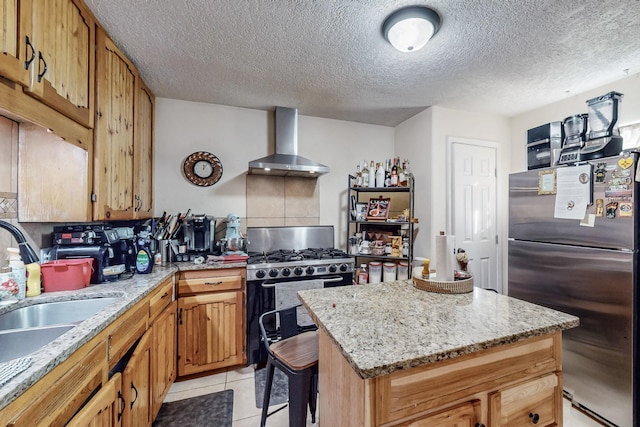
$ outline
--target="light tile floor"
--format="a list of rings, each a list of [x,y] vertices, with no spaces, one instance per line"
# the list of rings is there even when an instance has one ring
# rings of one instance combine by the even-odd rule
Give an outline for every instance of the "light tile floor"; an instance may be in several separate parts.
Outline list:
[[[231,369],[214,375],[186,381],[174,383],[165,399],[165,402],[179,400],[229,389],[234,389],[233,427],[256,427],[260,425],[261,409],[256,408],[255,401],[254,371],[252,367]],[[564,398],[564,427],[601,427],[602,425],[572,406],[568,400]],[[267,427],[288,427],[288,408],[285,409],[267,418]],[[318,424],[311,424],[310,414],[307,420],[307,426],[317,426]],[[270,407],[270,411],[276,410],[278,406]],[[316,421],[320,418],[318,413]]]

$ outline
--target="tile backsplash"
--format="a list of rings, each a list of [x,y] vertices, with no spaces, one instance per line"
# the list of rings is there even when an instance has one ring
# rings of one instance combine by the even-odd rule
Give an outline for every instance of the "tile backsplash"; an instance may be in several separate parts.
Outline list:
[[[246,184],[246,223],[248,227],[279,226],[319,225],[320,212],[319,203],[319,187],[316,179],[311,179],[295,177],[275,177],[260,175],[247,175]]]

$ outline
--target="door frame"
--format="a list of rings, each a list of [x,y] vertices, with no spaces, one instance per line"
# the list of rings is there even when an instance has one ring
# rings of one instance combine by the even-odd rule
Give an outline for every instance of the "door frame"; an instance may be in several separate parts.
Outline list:
[[[496,233],[497,237],[496,248],[496,255],[497,265],[496,278],[498,282],[496,286],[499,293],[504,293],[503,252],[503,244],[504,240],[501,225],[504,217],[501,213],[499,207],[501,204],[500,186],[498,170],[499,160],[501,157],[500,146],[499,142],[454,136],[446,136],[446,147],[447,157],[446,162],[448,170],[446,176],[446,225],[447,233],[450,234],[454,223],[453,214],[453,197],[451,197],[453,189],[453,164],[454,160],[453,155],[453,144],[458,143],[479,146],[485,148],[491,148],[495,150],[495,162],[496,166],[495,179],[495,190],[496,198],[494,208],[496,223]]]

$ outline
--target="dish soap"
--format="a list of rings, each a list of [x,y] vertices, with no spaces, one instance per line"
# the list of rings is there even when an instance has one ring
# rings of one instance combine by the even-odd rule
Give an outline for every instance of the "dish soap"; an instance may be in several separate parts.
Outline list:
[[[26,295],[26,287],[27,283],[26,270],[25,265],[21,258],[19,253],[19,249],[15,248],[7,248],[8,258],[8,263],[11,268],[12,275],[14,279],[18,285],[18,292],[15,297],[19,300],[25,299]]]
[[[149,239],[148,232],[141,232],[137,242],[136,263],[136,269],[137,273],[142,274],[146,274],[151,273],[154,263],[154,259],[152,254],[149,248]]]

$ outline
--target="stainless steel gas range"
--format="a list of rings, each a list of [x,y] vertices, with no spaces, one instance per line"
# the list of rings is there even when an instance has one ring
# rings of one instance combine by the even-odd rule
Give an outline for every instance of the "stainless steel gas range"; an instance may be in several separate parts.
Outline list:
[[[261,314],[274,309],[299,304],[296,291],[306,289],[352,285],[355,266],[355,259],[341,250],[334,248],[334,226],[298,226],[296,227],[248,227],[247,234],[249,259],[247,261],[247,356],[249,364],[261,365],[266,362],[266,354],[260,343],[258,319]],[[308,318],[305,329],[314,329],[315,325]],[[305,317],[304,308],[299,315]]]

